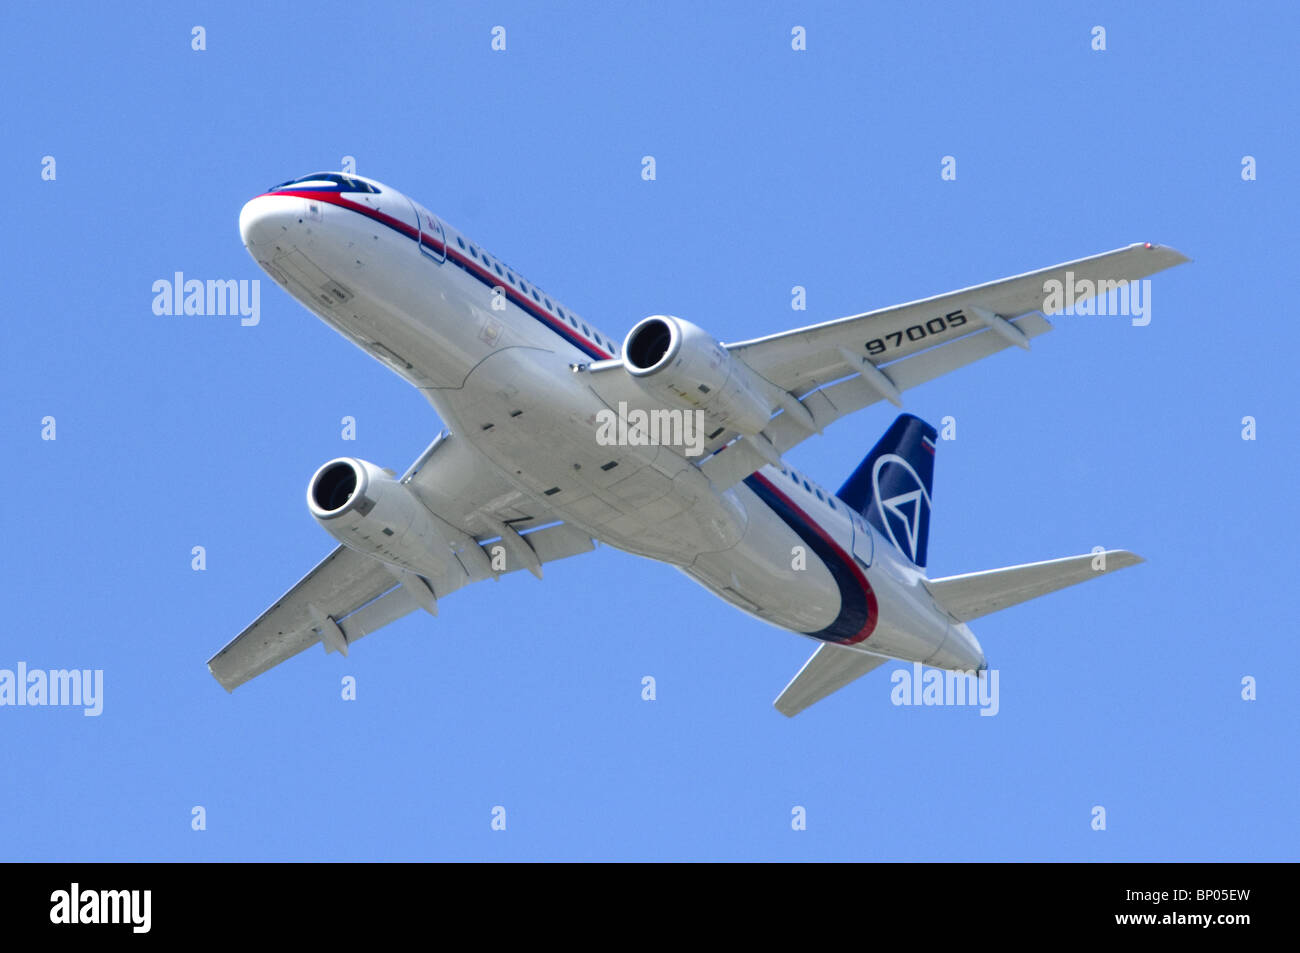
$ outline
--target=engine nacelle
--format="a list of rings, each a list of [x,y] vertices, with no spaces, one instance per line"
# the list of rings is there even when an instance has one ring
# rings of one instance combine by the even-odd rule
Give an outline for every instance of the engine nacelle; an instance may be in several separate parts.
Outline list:
[[[774,407],[764,395],[765,389],[752,371],[698,326],[674,316],[654,315],[642,320],[631,329],[624,342],[623,361],[627,370],[648,394],[671,405],[700,410],[713,421],[743,434],[752,435],[762,431],[770,421]]]
[[[450,543],[432,515],[409,488],[372,463],[354,458],[338,458],[325,464],[316,471],[307,487],[307,502],[311,514],[330,534],[349,548],[398,568],[428,577],[439,575],[453,558]]]

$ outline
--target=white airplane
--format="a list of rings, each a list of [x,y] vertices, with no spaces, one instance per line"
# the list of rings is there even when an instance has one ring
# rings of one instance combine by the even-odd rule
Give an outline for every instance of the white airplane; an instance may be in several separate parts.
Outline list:
[[[419,608],[436,615],[440,599],[468,584],[524,568],[541,578],[542,564],[592,550],[596,541],[671,565],[751,616],[818,641],[818,649],[774,702],[791,716],[892,658],[957,671],[982,671],[986,659],[967,621],[1142,560],[1125,550],[1107,551],[1101,571],[1093,554],[930,580],[925,572],[936,431],[918,418],[902,414],[839,491],[833,494],[781,461],[783,453],[833,422],[882,399],[901,406],[901,392],[1052,329],[1042,314],[1046,282],[1129,282],[1188,260],[1174,249],[1145,243],[930,298],[733,344],[721,344],[699,327],[674,316],[653,315],[634,325],[620,345],[523,275],[405,195],[361,175],[318,173],[278,185],[244,205],[238,222],[245,247],[262,268],[319,318],[422,391],[447,426],[401,476],[355,457],[330,460],[312,476],[306,494],[310,514],[341,544],[207,663],[222,686],[232,689],[318,642],[345,655],[359,638]]]

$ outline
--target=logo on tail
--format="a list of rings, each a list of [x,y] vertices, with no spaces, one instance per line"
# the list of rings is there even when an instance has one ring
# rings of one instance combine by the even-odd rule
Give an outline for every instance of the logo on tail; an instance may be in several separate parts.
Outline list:
[[[921,531],[923,522],[928,527],[931,503],[928,491],[921,478],[905,459],[895,454],[884,454],[875,461],[872,474],[873,496],[881,511],[885,532],[896,547],[914,563],[923,564],[918,551],[922,536]]]
[[[860,514],[878,531],[891,541],[899,552],[920,568],[926,565],[928,532],[930,520],[936,430],[928,424],[913,415],[901,414],[836,495]]]

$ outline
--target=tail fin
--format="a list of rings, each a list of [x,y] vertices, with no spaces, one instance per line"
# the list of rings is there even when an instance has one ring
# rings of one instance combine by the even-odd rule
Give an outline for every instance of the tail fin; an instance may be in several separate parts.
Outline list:
[[[873,527],[891,541],[900,552],[920,568],[926,565],[935,451],[936,429],[911,414],[902,414],[893,424],[836,494],[847,505],[864,516]]]

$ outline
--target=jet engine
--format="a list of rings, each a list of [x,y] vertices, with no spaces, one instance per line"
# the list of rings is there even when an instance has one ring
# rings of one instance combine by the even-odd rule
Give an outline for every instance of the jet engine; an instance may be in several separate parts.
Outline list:
[[[665,315],[653,315],[637,323],[626,336],[623,349],[623,364],[649,396],[673,406],[700,410],[717,424],[747,435],[757,434],[768,426],[774,407],[765,396],[765,388],[757,375],[699,327],[679,318]]]
[[[356,458],[338,458],[321,466],[310,480],[307,490],[308,508],[318,523],[345,546],[395,567],[427,577],[439,575],[453,556],[450,544],[435,518],[409,488],[373,464]]]

